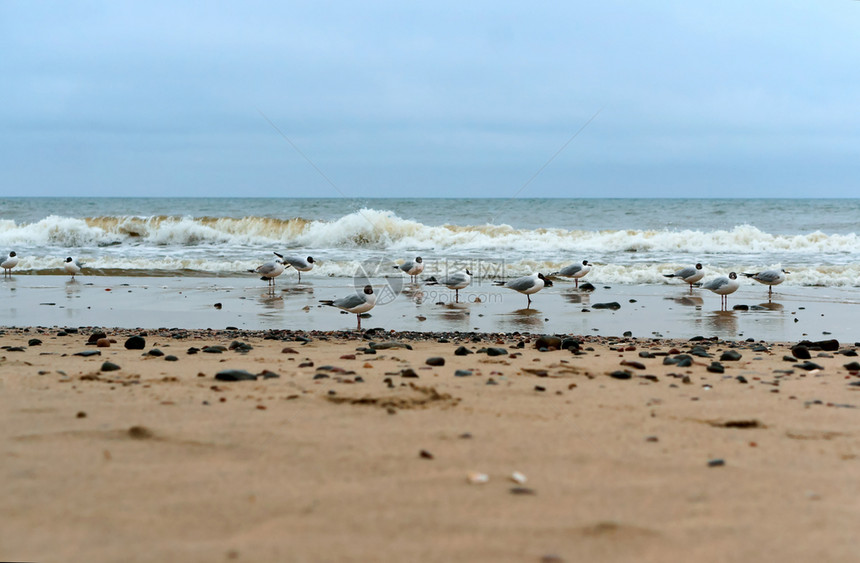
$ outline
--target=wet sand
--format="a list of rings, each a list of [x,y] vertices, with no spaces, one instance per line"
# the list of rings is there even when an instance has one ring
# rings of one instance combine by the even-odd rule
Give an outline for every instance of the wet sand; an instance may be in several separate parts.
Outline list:
[[[0,467],[0,560],[182,561],[856,561],[860,456],[858,372],[846,369],[856,346],[842,342],[835,351],[810,350],[816,369],[804,370],[787,345],[756,342],[573,336],[562,350],[539,351],[536,336],[408,333],[346,333],[147,330],[143,350],[126,350],[124,343],[139,331],[105,329],[109,348],[87,343],[95,329],[3,329],[0,340],[0,429],[3,463]],[[220,381],[215,375],[231,368],[269,376],[250,381]],[[689,367],[663,363],[691,351]],[[444,357],[445,366],[427,366],[429,357]],[[728,351],[740,353],[740,360],[720,359]],[[224,346],[220,353],[203,351],[210,346]],[[104,371],[105,360],[121,369]],[[460,345],[474,353],[457,356]]]
[[[621,336],[627,331],[638,337],[690,338],[697,335],[736,339],[752,338],[773,341],[832,338],[848,341],[860,340],[855,321],[860,317],[860,292],[855,288],[835,288],[778,286],[770,303],[765,286],[744,279],[740,289],[729,297],[729,311],[720,311],[720,297],[696,288],[691,295],[685,284],[595,286],[593,291],[577,290],[571,282],[561,281],[533,296],[530,308],[524,295],[478,280],[461,293],[461,303],[454,303],[454,292],[443,287],[410,284],[402,278],[372,280],[380,302],[361,326],[404,331],[521,332],[594,334]],[[319,300],[342,297],[356,291],[350,278],[304,278],[302,283],[281,277],[271,293],[257,278],[156,278],[84,276],[73,282],[64,276],[16,276],[0,283],[0,317],[4,326],[104,326],[206,328],[343,330],[356,327],[356,317],[319,304]],[[600,304],[614,304],[619,309],[599,309]],[[737,304],[747,310],[732,310]]]

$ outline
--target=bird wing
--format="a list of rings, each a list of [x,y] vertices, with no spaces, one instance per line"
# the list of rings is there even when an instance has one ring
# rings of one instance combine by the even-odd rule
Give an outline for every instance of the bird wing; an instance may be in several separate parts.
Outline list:
[[[580,264],[574,264],[565,267],[561,269],[558,273],[558,275],[565,276],[571,276],[581,271],[583,266]]]
[[[346,297],[341,298],[334,301],[333,304],[335,306],[342,309],[349,309],[357,307],[365,303],[366,301],[365,297],[357,294],[353,294]]]
[[[505,287],[518,291],[526,290],[531,288],[535,285],[536,281],[534,277],[528,276],[517,278],[518,279],[511,280],[505,284]]]

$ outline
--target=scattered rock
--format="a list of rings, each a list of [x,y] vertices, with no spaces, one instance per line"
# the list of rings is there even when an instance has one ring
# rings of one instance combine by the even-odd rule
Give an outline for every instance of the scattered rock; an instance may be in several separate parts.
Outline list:
[[[41,340],[37,338],[33,338],[28,340],[28,346],[32,347],[34,346],[38,346],[42,344]]]
[[[434,459],[434,455],[430,452],[426,450],[422,449],[419,453],[419,457],[423,459],[427,459],[431,460]]]
[[[618,370],[610,373],[609,376],[615,379],[626,380],[633,378],[631,372],[624,370]]]
[[[165,361],[169,361],[173,362],[178,361],[178,357],[174,355],[166,355],[164,358]]]
[[[808,371],[817,370],[821,370],[825,368],[811,361],[807,361],[799,364],[794,364],[794,367]]]
[[[741,354],[735,350],[728,350],[724,352],[720,357],[720,361],[737,361],[743,358]]]
[[[88,357],[93,356],[97,356],[101,355],[101,352],[97,350],[86,350],[79,352],[72,354],[76,356]]]
[[[126,349],[133,350],[142,350],[146,347],[146,342],[143,337],[138,335],[139,336],[133,336],[127,339],[124,345]]]
[[[488,356],[497,356],[508,355],[508,351],[503,348],[497,347],[489,347],[486,352]]]
[[[646,366],[640,362],[624,360],[620,362],[620,365],[633,368],[642,370],[646,369]]]
[[[122,368],[118,365],[109,361],[104,361],[100,369],[100,371],[106,372],[118,370]]]
[[[718,459],[712,459],[707,462],[707,466],[710,467],[717,467],[724,466],[726,462],[722,459],[716,458]]]
[[[110,339],[106,338],[100,338],[102,339],[98,339],[95,343],[97,347],[103,348],[110,347],[111,343]]]
[[[606,303],[596,303],[592,305],[592,309],[604,309],[617,310],[621,308],[621,305],[617,302],[608,302]]]
[[[474,353],[468,349],[464,346],[460,346],[455,350],[454,354],[458,356],[463,356]]]
[[[715,373],[723,373],[725,372],[725,368],[720,363],[715,361],[716,362],[713,362],[706,368],[708,372]]]
[[[850,371],[860,371],[860,362],[855,361],[846,364],[842,367]]]
[[[797,345],[791,348],[792,355],[797,359],[802,360],[806,360],[811,359],[811,355],[807,347],[802,345]]]
[[[108,338],[105,332],[93,332],[89,337],[87,343],[90,344],[94,344],[98,342],[99,340]]]
[[[154,348],[145,353],[147,355],[156,357],[160,357],[164,356],[164,351],[163,353],[160,349]]]
[[[562,340],[560,338],[552,336],[541,336],[535,340],[535,347],[540,350],[542,349],[547,350],[556,350],[561,349],[562,344]]]
[[[433,366],[444,366],[445,364],[445,359],[442,357],[430,357],[424,362],[428,365]]]
[[[256,375],[244,370],[231,369],[219,372],[215,375],[215,379],[221,381],[253,381],[257,379],[257,375]]]
[[[465,377],[473,375],[471,370],[461,369],[459,369],[455,371],[454,376],[457,377]]]
[[[402,369],[400,375],[404,378],[419,378],[418,374],[411,368],[404,368],[406,369]]]

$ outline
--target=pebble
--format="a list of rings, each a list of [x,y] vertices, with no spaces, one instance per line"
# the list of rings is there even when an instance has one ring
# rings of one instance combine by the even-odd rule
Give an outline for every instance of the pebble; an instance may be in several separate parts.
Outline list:
[[[434,455],[430,452],[426,450],[422,449],[419,453],[419,457],[423,459],[427,459],[431,460],[434,459]]]
[[[794,358],[801,360],[806,360],[811,359],[811,355],[807,347],[802,345],[798,345],[791,348],[791,351]]]
[[[646,366],[640,362],[624,360],[620,362],[620,365],[637,369],[641,369],[642,370],[646,369]]]
[[[713,362],[706,368],[708,372],[715,373],[724,373],[725,369],[723,365],[718,362]]]
[[[109,361],[105,361],[101,366],[100,370],[104,372],[113,371],[115,371],[121,369],[119,365],[116,364]]]
[[[716,458],[718,459],[712,459],[707,462],[708,467],[717,467],[724,466],[726,462],[722,459]]]
[[[127,339],[124,345],[126,349],[133,350],[142,350],[146,347],[146,342],[143,337],[138,335],[139,336],[133,336]]]
[[[111,341],[107,338],[103,338],[99,339],[95,342],[96,346],[101,348],[104,347],[110,347],[111,343]]]
[[[458,356],[463,356],[474,353],[462,345],[455,350],[454,354]]]
[[[174,355],[166,355],[164,358],[165,361],[169,361],[173,362],[178,361],[178,357]]]
[[[77,352],[72,355],[86,357],[101,355],[101,352],[97,350],[83,350],[85,351]]]
[[[430,357],[424,362],[428,365],[433,366],[444,366],[445,364],[445,359],[442,357]]]
[[[165,355],[164,354],[160,349],[154,348],[153,348],[146,353],[146,355],[157,357],[161,357]]]
[[[816,370],[822,370],[823,367],[811,361],[807,361],[799,364],[794,364],[793,368],[794,367],[808,371]]]
[[[98,342],[98,340],[104,339],[108,338],[105,332],[94,332],[89,336],[87,344],[93,344]]]
[[[400,375],[404,378],[419,378],[418,374],[411,368],[404,368],[406,369],[402,369]]]
[[[735,350],[728,350],[724,352],[720,357],[720,361],[737,361],[743,358],[741,354]]]
[[[852,371],[860,371],[860,362],[855,361],[846,364],[845,363],[843,367],[847,370]]]
[[[245,370],[232,369],[230,370],[226,370],[219,372],[215,375],[215,379],[221,381],[243,381],[250,380],[252,381],[257,379],[257,375],[251,373]]]
[[[541,336],[535,340],[535,348],[542,350],[561,349],[562,344],[562,340],[560,338],[552,336]]]
[[[38,346],[42,344],[41,340],[37,338],[33,338],[28,340],[28,346],[32,347],[34,346]]]
[[[473,375],[471,370],[461,369],[459,369],[455,371],[454,376],[457,377],[465,377]]]
[[[489,481],[489,477],[487,474],[478,472],[469,472],[467,475],[467,482],[470,484],[484,484]]]
[[[495,347],[491,347],[486,350],[487,355],[490,356],[497,356],[508,355],[508,351],[503,348]]]
[[[617,302],[608,302],[606,303],[596,303],[591,305],[592,309],[604,309],[617,310],[621,308],[621,305]]]
[[[628,371],[624,370],[618,370],[610,373],[610,377],[615,378],[613,379],[627,380],[632,378],[632,374]]]

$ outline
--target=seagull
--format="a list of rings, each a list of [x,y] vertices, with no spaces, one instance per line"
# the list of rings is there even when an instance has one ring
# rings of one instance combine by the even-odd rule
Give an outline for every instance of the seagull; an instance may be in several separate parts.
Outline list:
[[[731,272],[728,277],[722,276],[714,279],[703,285],[702,288],[709,290],[721,296],[721,306],[727,309],[727,296],[737,290],[739,286],[739,282],[737,280],[737,275],[735,272]]]
[[[299,256],[284,256],[276,252],[274,254],[280,258],[287,268],[291,266],[298,272],[298,281],[301,282],[301,272],[306,272],[311,270],[315,262],[313,258],[310,256],[303,258]]]
[[[752,274],[748,273],[742,274],[761,283],[769,286],[768,297],[772,297],[772,286],[781,284],[786,278],[785,274],[791,273],[783,269],[779,270],[767,270]]]
[[[274,261],[261,265],[255,269],[247,271],[253,273],[257,273],[261,275],[261,280],[267,281],[269,286],[274,287],[276,277],[283,273],[285,269],[284,263],[280,258],[276,258]]]
[[[455,302],[459,302],[459,290],[468,286],[471,282],[471,272],[467,269],[462,272],[458,272],[444,277],[438,280],[434,277],[431,276],[427,281],[427,285],[435,285],[440,284],[455,290]]]
[[[578,279],[583,277],[591,271],[592,265],[587,260],[583,260],[581,264],[575,264],[564,267],[558,272],[550,275],[555,275],[574,278],[576,283],[575,287],[578,288]]]
[[[553,285],[551,281],[545,278],[542,273],[536,272],[530,275],[511,280],[506,283],[501,281],[494,282],[495,285],[506,287],[527,295],[528,303],[529,307],[531,303],[530,295],[536,293],[542,289]]]
[[[399,269],[408,274],[413,282],[417,281],[417,276],[423,272],[424,268],[424,264],[422,259],[420,256],[412,260],[407,260],[402,264],[398,266],[395,266],[395,269]]]
[[[72,279],[74,279],[75,275],[80,273],[84,263],[77,259],[71,257],[67,257],[64,262],[63,266],[67,273],[71,274]]]
[[[18,260],[17,255],[15,251],[11,251],[8,256],[8,258],[4,260],[0,263],[0,267],[4,268],[4,278],[7,274],[11,277],[11,270],[18,264]]]
[[[665,277],[670,278],[679,278],[690,285],[690,291],[692,294],[693,284],[704,278],[704,274],[701,263],[697,263],[694,267],[688,267],[678,270],[672,274],[664,274]]]
[[[357,329],[361,330],[360,324],[361,314],[370,310],[376,305],[376,296],[371,285],[365,285],[362,295],[357,293],[346,297],[335,300],[321,300],[320,303],[330,306],[333,306],[345,311],[356,314],[358,324]]]

